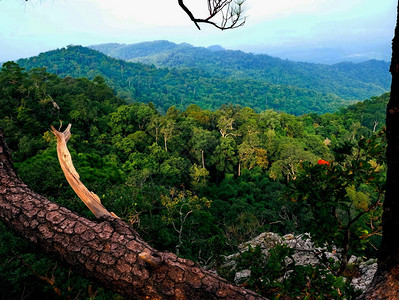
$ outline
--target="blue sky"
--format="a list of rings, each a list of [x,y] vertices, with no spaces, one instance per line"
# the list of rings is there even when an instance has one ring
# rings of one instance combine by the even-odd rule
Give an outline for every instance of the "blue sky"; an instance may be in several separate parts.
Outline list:
[[[131,43],[163,39],[178,43],[185,42],[198,46],[207,46],[217,44],[229,49],[238,49],[259,53],[265,53],[287,58],[304,53],[308,56],[325,51],[347,57],[375,58],[388,60],[390,56],[390,46],[395,25],[397,0],[246,0],[246,9],[247,23],[242,27],[234,30],[220,31],[204,24],[199,32],[177,4],[177,0],[149,0],[143,1],[121,0],[34,0],[0,0],[0,61],[4,61],[33,56],[45,51],[63,47],[71,44],[84,46],[108,42]],[[206,0],[186,0],[187,6],[200,15],[206,5]]]

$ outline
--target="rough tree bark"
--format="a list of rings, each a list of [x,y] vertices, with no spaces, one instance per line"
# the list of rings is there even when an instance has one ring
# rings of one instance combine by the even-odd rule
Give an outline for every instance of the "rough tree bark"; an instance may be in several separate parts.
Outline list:
[[[387,159],[387,177],[383,219],[383,235],[378,260],[378,270],[368,290],[362,295],[361,299],[399,299],[399,240],[398,236],[399,230],[399,21],[399,0],[398,3],[398,12],[394,38],[392,44],[392,57],[390,69],[392,76],[392,80],[390,100],[387,107],[386,119],[387,137],[387,149],[386,153]]]
[[[234,285],[212,273],[201,268],[192,261],[180,258],[171,253],[157,251],[143,241],[133,229],[117,218],[110,216],[103,217],[97,222],[86,219],[32,191],[19,179],[14,171],[8,148],[5,142],[3,134],[0,129],[0,219],[17,233],[64,262],[72,266],[80,272],[90,278],[128,298],[141,299],[265,299],[256,293]]]

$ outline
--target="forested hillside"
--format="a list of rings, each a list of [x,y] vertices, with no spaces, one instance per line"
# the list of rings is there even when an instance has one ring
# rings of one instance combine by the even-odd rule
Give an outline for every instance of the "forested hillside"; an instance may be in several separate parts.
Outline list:
[[[111,58],[95,50],[79,46],[69,46],[69,47],[40,54],[39,56],[17,61],[21,66],[29,70],[38,67],[46,67],[48,71],[57,74],[62,77],[68,76],[93,78],[98,75],[103,76],[108,84],[116,90],[119,96],[129,102],[152,102],[159,111],[165,113],[169,107],[174,105],[180,109],[186,109],[190,104],[195,104],[204,109],[217,109],[224,104],[231,104],[251,107],[258,112],[268,109],[286,112],[295,115],[301,115],[307,113],[317,113],[334,112],[340,107],[346,106],[355,101],[345,100],[332,93],[325,93],[311,87],[307,88],[296,86],[295,80],[303,81],[302,77],[297,74],[289,84],[277,85],[260,78],[253,79],[234,76],[230,77],[219,74],[211,74],[216,69],[180,68],[157,68],[153,66],[128,62]],[[354,83],[349,77],[347,86],[335,82],[342,90],[347,89]],[[380,88],[378,92],[370,92],[371,95],[378,95],[385,91]],[[304,80],[313,86],[315,82]],[[377,81],[372,86],[378,86]],[[328,77],[324,82],[329,82]],[[363,99],[359,96],[358,100]]]
[[[68,47],[21,62],[29,71],[12,62],[5,63],[0,72],[0,126],[12,151],[16,168],[21,179],[37,192],[85,216],[92,217],[67,184],[57,161],[54,136],[49,131],[51,124],[57,128],[72,123],[72,137],[68,144],[77,170],[85,184],[99,195],[104,205],[138,230],[143,238],[158,249],[171,251],[202,264],[211,266],[225,276],[231,276],[222,269],[223,255],[235,253],[239,244],[267,230],[281,234],[310,232],[316,244],[344,250],[346,256],[375,257],[380,238],[381,197],[383,193],[385,172],[382,129],[384,112],[389,95],[385,94],[340,110],[334,113],[294,115],[269,109],[257,112],[248,106],[226,105],[212,111],[192,103],[183,110],[171,105],[163,115],[150,103],[128,103],[117,95],[129,91],[121,85],[129,78],[133,96],[137,86],[149,86],[148,100],[141,93],[133,98],[156,102],[158,90],[184,87],[183,79],[207,80],[192,70],[162,69],[120,61],[83,47]],[[0,255],[10,259],[0,265],[0,294],[9,299],[23,298],[52,298],[56,295],[66,298],[88,298],[97,295],[106,299],[118,299],[116,295],[104,290],[42,254],[1,225],[0,230]],[[286,270],[282,263],[289,253],[279,252],[274,259],[278,261],[261,281],[247,281],[247,286],[268,297],[283,295],[298,297],[321,294],[334,298],[344,295],[350,297],[356,294],[347,285],[355,273],[344,259],[337,263],[326,261],[317,268],[293,269],[300,280],[293,284],[279,282],[279,275]],[[249,249],[247,260],[252,261],[257,252]],[[309,283],[316,275],[326,280]],[[49,68],[30,69],[35,63]],[[114,82],[117,94],[105,81]],[[92,79],[72,77],[86,75]],[[44,279],[53,276],[51,283]],[[167,79],[171,83],[163,87]]]
[[[224,50],[223,48],[208,48],[194,47],[186,43],[176,44],[166,41],[156,41],[129,45],[119,44],[107,44],[92,46],[90,47],[112,57],[129,61],[150,64],[160,67],[179,68],[189,67],[204,71],[214,76],[235,79],[255,79],[275,85],[292,86],[308,89],[322,93],[334,94],[345,100],[362,100],[379,95],[389,90],[390,85],[389,66],[388,62],[372,60],[361,63],[352,63],[348,62],[330,65],[295,62],[284,60],[266,55],[256,55],[239,51]]]

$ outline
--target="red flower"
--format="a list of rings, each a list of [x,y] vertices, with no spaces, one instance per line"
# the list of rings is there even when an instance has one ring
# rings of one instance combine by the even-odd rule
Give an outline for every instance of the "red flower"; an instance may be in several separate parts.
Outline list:
[[[328,161],[322,159],[318,160],[317,164],[318,163],[320,165],[328,165],[329,167],[330,163]]]

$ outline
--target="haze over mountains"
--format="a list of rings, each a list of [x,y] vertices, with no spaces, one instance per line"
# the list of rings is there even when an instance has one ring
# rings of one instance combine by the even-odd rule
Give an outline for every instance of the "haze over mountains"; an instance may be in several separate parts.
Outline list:
[[[299,43],[295,45],[274,46],[268,45],[263,45],[248,47],[242,46],[241,50],[258,54],[266,53],[270,55],[289,60],[315,63],[330,64],[334,64],[346,61],[356,63],[374,59],[387,61],[391,61],[391,46],[390,39],[388,36],[386,39],[367,41],[351,41],[351,43],[341,41],[339,42],[328,45],[309,45],[306,43]]]
[[[96,76],[103,76],[119,95],[130,101],[145,102],[153,102],[160,111],[166,111],[172,104],[182,109],[192,104],[196,104],[203,108],[216,109],[225,104],[237,104],[251,107],[257,110],[273,109],[298,115],[312,112],[319,113],[332,112],[343,106],[386,93],[390,89],[389,62],[373,60],[357,63],[341,63],[333,65],[327,65],[288,61],[266,55],[257,55],[240,51],[226,50],[219,46],[213,46],[208,48],[194,47],[186,43],[178,44],[166,41],[155,41],[128,45],[122,44],[102,44],[89,47],[72,46],[43,53],[38,56],[17,61],[21,66],[28,69],[39,67],[45,67],[50,71],[62,76],[85,77],[92,79]]]
[[[239,48],[244,52],[258,54],[265,54],[283,59],[287,59],[293,61],[326,64],[335,64],[343,62],[352,62],[357,63],[375,59],[378,60],[390,61],[391,49],[391,43],[389,42],[368,41],[367,43],[358,43],[354,42],[350,44],[329,46],[313,46],[305,44],[301,44],[288,46],[275,46],[262,44],[257,46],[252,45],[242,46]],[[100,51],[103,46],[106,50],[108,45],[113,45],[117,47],[111,51],[113,52],[119,49],[132,46],[138,44],[121,44],[114,43],[110,44],[102,44],[90,46],[89,47]],[[225,50],[222,46],[216,45],[204,47],[211,50]],[[154,42],[150,42],[138,43],[141,44],[147,44],[162,42],[160,41],[156,41]],[[190,46],[187,42],[180,45]],[[170,49],[172,47],[166,47]]]

